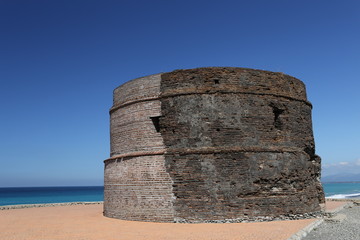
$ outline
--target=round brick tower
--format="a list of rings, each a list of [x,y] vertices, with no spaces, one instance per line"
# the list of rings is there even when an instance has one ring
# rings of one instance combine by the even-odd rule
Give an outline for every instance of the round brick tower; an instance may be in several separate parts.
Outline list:
[[[111,125],[111,157],[105,161],[104,216],[130,220],[166,222],[203,222],[230,219],[236,220],[247,219],[254,219],[265,216],[276,217],[283,215],[313,213],[321,210],[320,205],[325,202],[320,179],[320,159],[315,153],[311,116],[312,105],[307,101],[305,87],[301,81],[285,74],[252,69],[215,67],[181,70],[148,76],[127,82],[114,90],[113,106],[110,111]]]

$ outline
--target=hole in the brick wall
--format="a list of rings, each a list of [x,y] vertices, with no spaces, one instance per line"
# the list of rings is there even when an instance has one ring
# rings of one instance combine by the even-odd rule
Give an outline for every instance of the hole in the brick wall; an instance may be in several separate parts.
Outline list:
[[[215,79],[214,82],[215,84],[219,84],[219,80],[217,79]]]
[[[280,116],[284,111],[284,110],[279,108],[275,106],[272,106],[273,110],[274,118],[274,126],[275,128],[281,130],[282,128],[282,124],[283,126],[281,119],[280,120]]]
[[[160,132],[160,123],[159,119],[160,121],[160,116],[155,116],[157,117],[150,117],[150,119],[151,119],[156,130],[156,132]]]
[[[220,128],[218,128],[215,130],[219,132],[220,130]]]
[[[303,149],[305,153],[306,152],[309,156],[314,156],[315,155],[315,151],[313,147],[309,146],[307,146]],[[309,160],[313,160],[311,157]]]

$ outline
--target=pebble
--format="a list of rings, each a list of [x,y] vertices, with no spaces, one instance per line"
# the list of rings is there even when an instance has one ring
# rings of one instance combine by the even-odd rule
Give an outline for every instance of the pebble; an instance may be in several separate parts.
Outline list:
[[[360,206],[355,205],[351,208],[346,208],[340,211],[338,215],[341,221],[325,221],[319,226],[313,230],[304,238],[301,240],[356,240],[360,239]]]
[[[318,211],[320,212],[307,213],[303,214],[296,214],[282,215],[275,217],[268,216],[250,217],[237,218],[233,219],[207,220],[204,221],[194,220],[178,219],[174,222],[179,223],[239,223],[260,222],[280,221],[285,220],[294,220],[307,219],[320,218],[324,216],[323,212]]]

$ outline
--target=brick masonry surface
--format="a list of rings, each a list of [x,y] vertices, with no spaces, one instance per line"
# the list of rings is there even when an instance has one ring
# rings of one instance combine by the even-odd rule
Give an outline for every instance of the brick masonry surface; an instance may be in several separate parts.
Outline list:
[[[198,68],[200,69],[178,70],[167,73],[148,76],[127,82],[114,91],[114,104],[110,111],[111,131],[111,157],[105,161],[105,183],[104,216],[130,220],[168,222],[203,222],[211,220],[254,218],[264,216],[276,217],[282,215],[312,213],[320,210],[320,204],[324,203],[324,196],[320,180],[320,157],[316,156],[311,119],[311,104],[307,101],[305,87],[302,81],[282,73],[240,68]]]

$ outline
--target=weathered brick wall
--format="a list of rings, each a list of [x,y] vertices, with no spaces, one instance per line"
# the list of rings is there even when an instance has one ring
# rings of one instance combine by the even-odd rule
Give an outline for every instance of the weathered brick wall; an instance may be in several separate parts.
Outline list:
[[[105,161],[104,184],[104,216],[133,220],[156,221],[173,221],[173,209],[172,202],[173,198],[172,187],[172,181],[165,169],[165,164],[164,157],[161,153],[165,150],[163,140],[160,133],[156,131],[153,122],[150,117],[161,116],[161,104],[159,99],[160,87],[160,74],[132,80],[114,90],[114,104],[110,111],[111,145],[111,158]]]
[[[106,161],[105,166],[104,206],[104,212],[105,216],[129,220],[168,222],[172,222],[174,218],[172,200],[173,200],[172,185],[172,180],[169,176],[164,165],[164,155],[155,155],[153,156],[146,156],[132,157]]]
[[[237,68],[202,68],[198,69],[181,70],[134,80],[122,86],[114,91],[114,105],[111,111],[111,155],[113,159],[145,152],[143,156],[129,157],[122,161],[107,160],[105,171],[105,215],[131,220],[182,221],[201,221],[263,216],[277,216],[287,214],[300,214],[319,211],[324,198],[320,181],[320,158],[316,156],[311,121],[311,104],[307,101],[305,87],[301,81],[285,74],[257,70]],[[139,196],[148,194],[149,189],[160,187],[151,183],[159,182],[159,175],[146,172],[160,171],[164,185],[153,198],[139,197],[145,200],[138,202]],[[160,154],[151,157],[160,167],[148,169],[148,154]],[[150,116],[160,116],[158,133]],[[150,183],[146,186],[139,183],[139,179]],[[154,215],[157,204],[162,210]],[[120,185],[122,190],[113,190],[116,184]],[[131,185],[126,184],[133,179],[137,180]],[[167,196],[160,203],[159,196]],[[130,199],[137,199],[133,203]]]
[[[110,118],[111,134],[111,156],[115,156],[121,154],[136,152],[149,151],[164,149],[163,141],[160,133],[156,131],[150,117],[159,116],[161,109],[159,100],[155,100],[153,101],[139,102],[131,104],[113,111]]]
[[[113,93],[113,106],[111,111],[116,108],[127,103],[134,102],[138,100],[143,101],[147,99],[154,99],[158,98],[160,86],[161,74],[155,74],[148,76],[139,78],[129,81],[115,89]]]
[[[151,151],[164,149],[163,141],[160,133],[157,132],[150,117],[161,116],[161,104],[159,99],[160,89],[160,84],[161,76],[158,74],[136,79],[126,83],[118,88],[114,90],[114,104],[110,111],[110,119],[111,139],[110,143],[111,147],[111,157],[123,154],[146,151]]]

